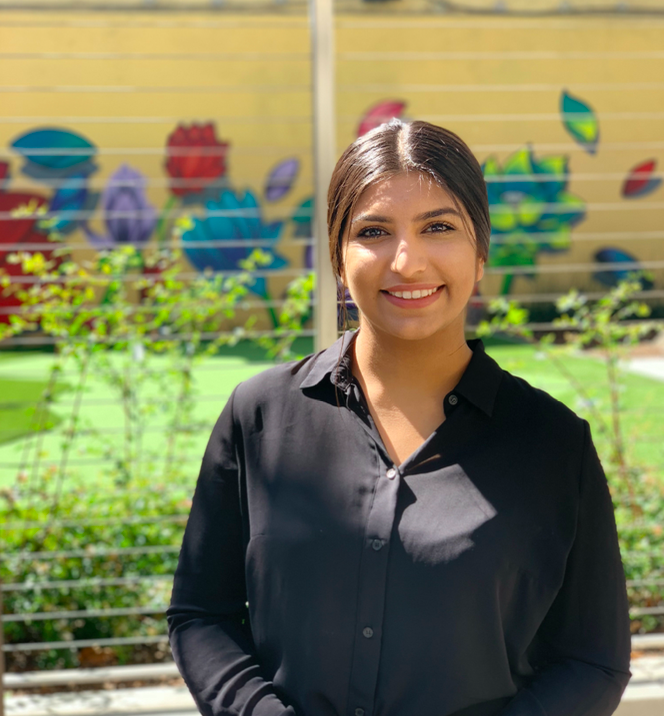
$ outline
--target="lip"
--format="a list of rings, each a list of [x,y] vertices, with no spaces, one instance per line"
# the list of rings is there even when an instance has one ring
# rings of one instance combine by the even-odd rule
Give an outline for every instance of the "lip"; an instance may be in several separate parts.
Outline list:
[[[416,284],[402,284],[391,286],[385,289],[381,289],[384,291],[403,291],[426,290],[435,289],[442,285],[440,284],[429,284],[420,283]]]
[[[398,307],[409,309],[414,309],[426,307],[438,300],[445,288],[445,284],[437,286],[435,285],[411,284],[406,287],[401,286],[397,287],[392,287],[388,290],[396,291],[411,290],[425,290],[433,288],[440,288],[432,294],[423,298],[415,299],[405,299],[394,296],[387,292],[387,289],[380,291],[386,300]]]

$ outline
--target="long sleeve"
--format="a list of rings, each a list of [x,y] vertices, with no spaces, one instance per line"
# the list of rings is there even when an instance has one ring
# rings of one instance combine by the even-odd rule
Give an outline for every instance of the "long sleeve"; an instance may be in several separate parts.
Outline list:
[[[170,606],[167,612],[170,643],[175,661],[201,713],[205,716],[295,716],[295,711],[278,697],[271,682],[264,678],[251,634],[246,599],[242,518],[240,496],[240,472],[237,455],[233,410],[234,390],[213,430],[205,452],[195,491],[176,572]]]
[[[567,560],[564,581],[532,644],[536,673],[528,687],[522,689],[500,712],[500,716],[610,716],[617,708],[631,675],[629,668],[631,646],[627,593],[612,502],[606,478],[592,440],[588,423],[584,420],[584,438],[576,535]]]

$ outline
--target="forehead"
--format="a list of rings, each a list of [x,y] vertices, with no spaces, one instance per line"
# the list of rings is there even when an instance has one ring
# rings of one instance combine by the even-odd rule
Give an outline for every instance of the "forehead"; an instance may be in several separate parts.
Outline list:
[[[457,200],[456,204],[454,198],[449,191],[444,188],[430,176],[421,172],[405,172],[382,180],[367,187],[360,196],[355,206],[354,215],[362,213],[372,207],[376,208],[380,206],[383,212],[392,209],[392,213],[411,206],[418,206],[424,205],[439,208],[447,206],[463,208]]]

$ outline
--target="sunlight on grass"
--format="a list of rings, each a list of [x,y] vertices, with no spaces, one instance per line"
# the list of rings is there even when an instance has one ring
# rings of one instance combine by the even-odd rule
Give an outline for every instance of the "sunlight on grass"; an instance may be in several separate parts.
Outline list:
[[[0,485],[12,484],[27,440],[34,444],[35,437],[29,430],[33,412],[44,386],[52,356],[45,355],[5,354],[0,365],[0,450]],[[240,382],[270,367],[254,346],[226,350],[193,370],[198,397],[194,418],[202,427],[194,435],[188,451],[192,480],[197,472],[210,431],[233,388]],[[623,373],[624,437],[630,460],[647,467],[664,478],[664,451],[661,438],[661,424],[664,413],[664,382],[635,374]],[[601,455],[607,454],[608,441],[578,394],[556,367],[533,347],[521,345],[496,345],[486,340],[486,350],[504,369],[524,379],[533,386],[544,390],[590,421],[595,442]],[[85,388],[81,423],[118,431],[123,425],[122,407],[108,402],[114,395],[107,385],[91,375]],[[584,387],[602,415],[608,415],[609,395],[604,366],[598,357],[585,356],[564,358],[565,365]],[[65,394],[55,399],[49,419],[56,425],[40,442],[45,464],[57,461],[61,443],[62,420],[67,418],[72,402],[70,391],[61,391]],[[92,438],[79,436],[72,460],[89,459],[93,453]],[[78,470],[76,482],[103,481],[102,467],[92,466]],[[157,429],[145,436],[146,448],[159,449],[165,434]],[[76,382],[76,374],[64,376],[70,387]],[[302,344],[301,353],[312,350],[311,344]],[[120,450],[120,434],[115,439]]]
[[[61,419],[57,414],[47,410],[39,416],[35,416],[35,407],[41,396],[46,386],[46,381],[35,381],[15,379],[0,378],[0,445],[34,434],[33,425],[36,417],[49,430],[61,423]]]

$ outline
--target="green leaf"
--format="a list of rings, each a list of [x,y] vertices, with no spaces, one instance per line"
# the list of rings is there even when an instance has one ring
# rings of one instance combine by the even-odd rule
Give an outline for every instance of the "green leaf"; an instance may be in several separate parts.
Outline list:
[[[584,101],[571,95],[566,91],[562,91],[560,106],[564,126],[571,136],[590,154],[595,154],[599,140],[599,124],[594,110]]]
[[[525,147],[518,150],[508,157],[503,166],[503,174],[508,175],[531,175],[533,171],[529,148]]]

